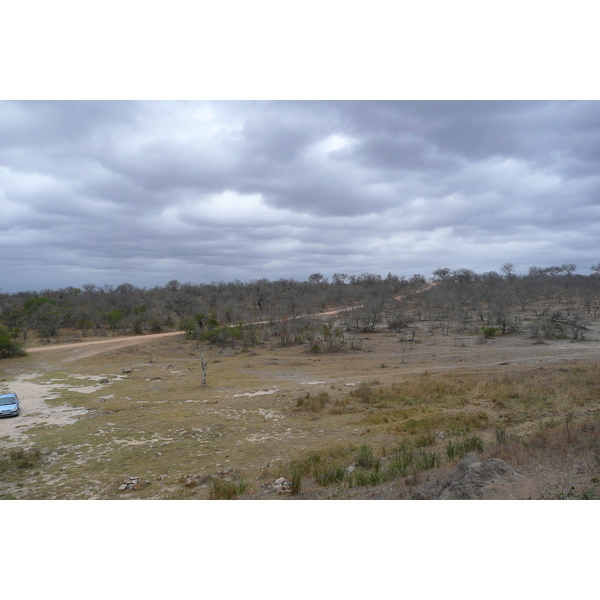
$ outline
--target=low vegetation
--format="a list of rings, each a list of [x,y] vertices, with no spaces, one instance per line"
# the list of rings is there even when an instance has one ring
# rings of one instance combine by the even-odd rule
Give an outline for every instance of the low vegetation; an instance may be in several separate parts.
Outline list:
[[[5,454],[0,457],[0,472],[13,472],[23,470],[30,469],[40,464],[42,456],[39,448],[30,448],[26,449],[22,448],[12,448]]]
[[[238,479],[228,480],[214,479],[210,482],[209,493],[209,498],[212,500],[231,500],[244,493],[247,488],[246,483],[244,479]]]

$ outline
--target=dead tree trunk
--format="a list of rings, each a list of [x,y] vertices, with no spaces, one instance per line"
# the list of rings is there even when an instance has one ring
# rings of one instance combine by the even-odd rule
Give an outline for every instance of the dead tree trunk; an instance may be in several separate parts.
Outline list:
[[[201,350],[200,359],[200,363],[202,371],[202,377],[201,384],[204,388],[207,384],[206,381],[207,377],[207,373],[208,365],[210,361],[220,355],[224,351],[222,349],[212,357],[206,358],[204,356],[203,350]]]

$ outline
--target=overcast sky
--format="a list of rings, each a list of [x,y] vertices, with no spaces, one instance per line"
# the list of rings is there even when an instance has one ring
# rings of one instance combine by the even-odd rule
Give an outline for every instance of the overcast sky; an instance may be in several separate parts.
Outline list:
[[[316,271],[330,278],[334,272],[430,276],[439,267],[497,270],[510,261],[520,273],[531,267],[575,262],[582,274],[600,260],[600,102],[521,101],[369,101],[269,102],[1,101],[0,106],[0,287],[4,292],[73,286],[129,283],[150,288],[176,278],[183,282],[287,277],[303,280]]]

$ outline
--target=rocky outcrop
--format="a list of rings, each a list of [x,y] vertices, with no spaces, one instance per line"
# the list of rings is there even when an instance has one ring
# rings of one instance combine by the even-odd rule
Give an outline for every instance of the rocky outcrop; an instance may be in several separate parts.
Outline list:
[[[474,453],[469,453],[461,461],[445,478],[430,485],[426,491],[419,495],[424,498],[439,499],[482,499],[503,487],[524,480],[523,476],[501,458],[491,458],[483,462],[478,459]]]

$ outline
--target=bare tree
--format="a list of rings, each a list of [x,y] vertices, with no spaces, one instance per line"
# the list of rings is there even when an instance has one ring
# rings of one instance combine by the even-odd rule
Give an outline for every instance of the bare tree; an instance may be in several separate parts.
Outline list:
[[[201,351],[200,358],[200,363],[202,371],[202,379],[201,383],[202,387],[206,387],[207,383],[206,382],[208,365],[212,359],[214,359],[224,352],[222,348],[220,351],[215,354],[212,357],[206,358],[205,357],[202,349]]]
[[[508,262],[503,265],[501,269],[502,273],[506,276],[507,279],[510,279],[514,271],[514,267],[513,263]]]

